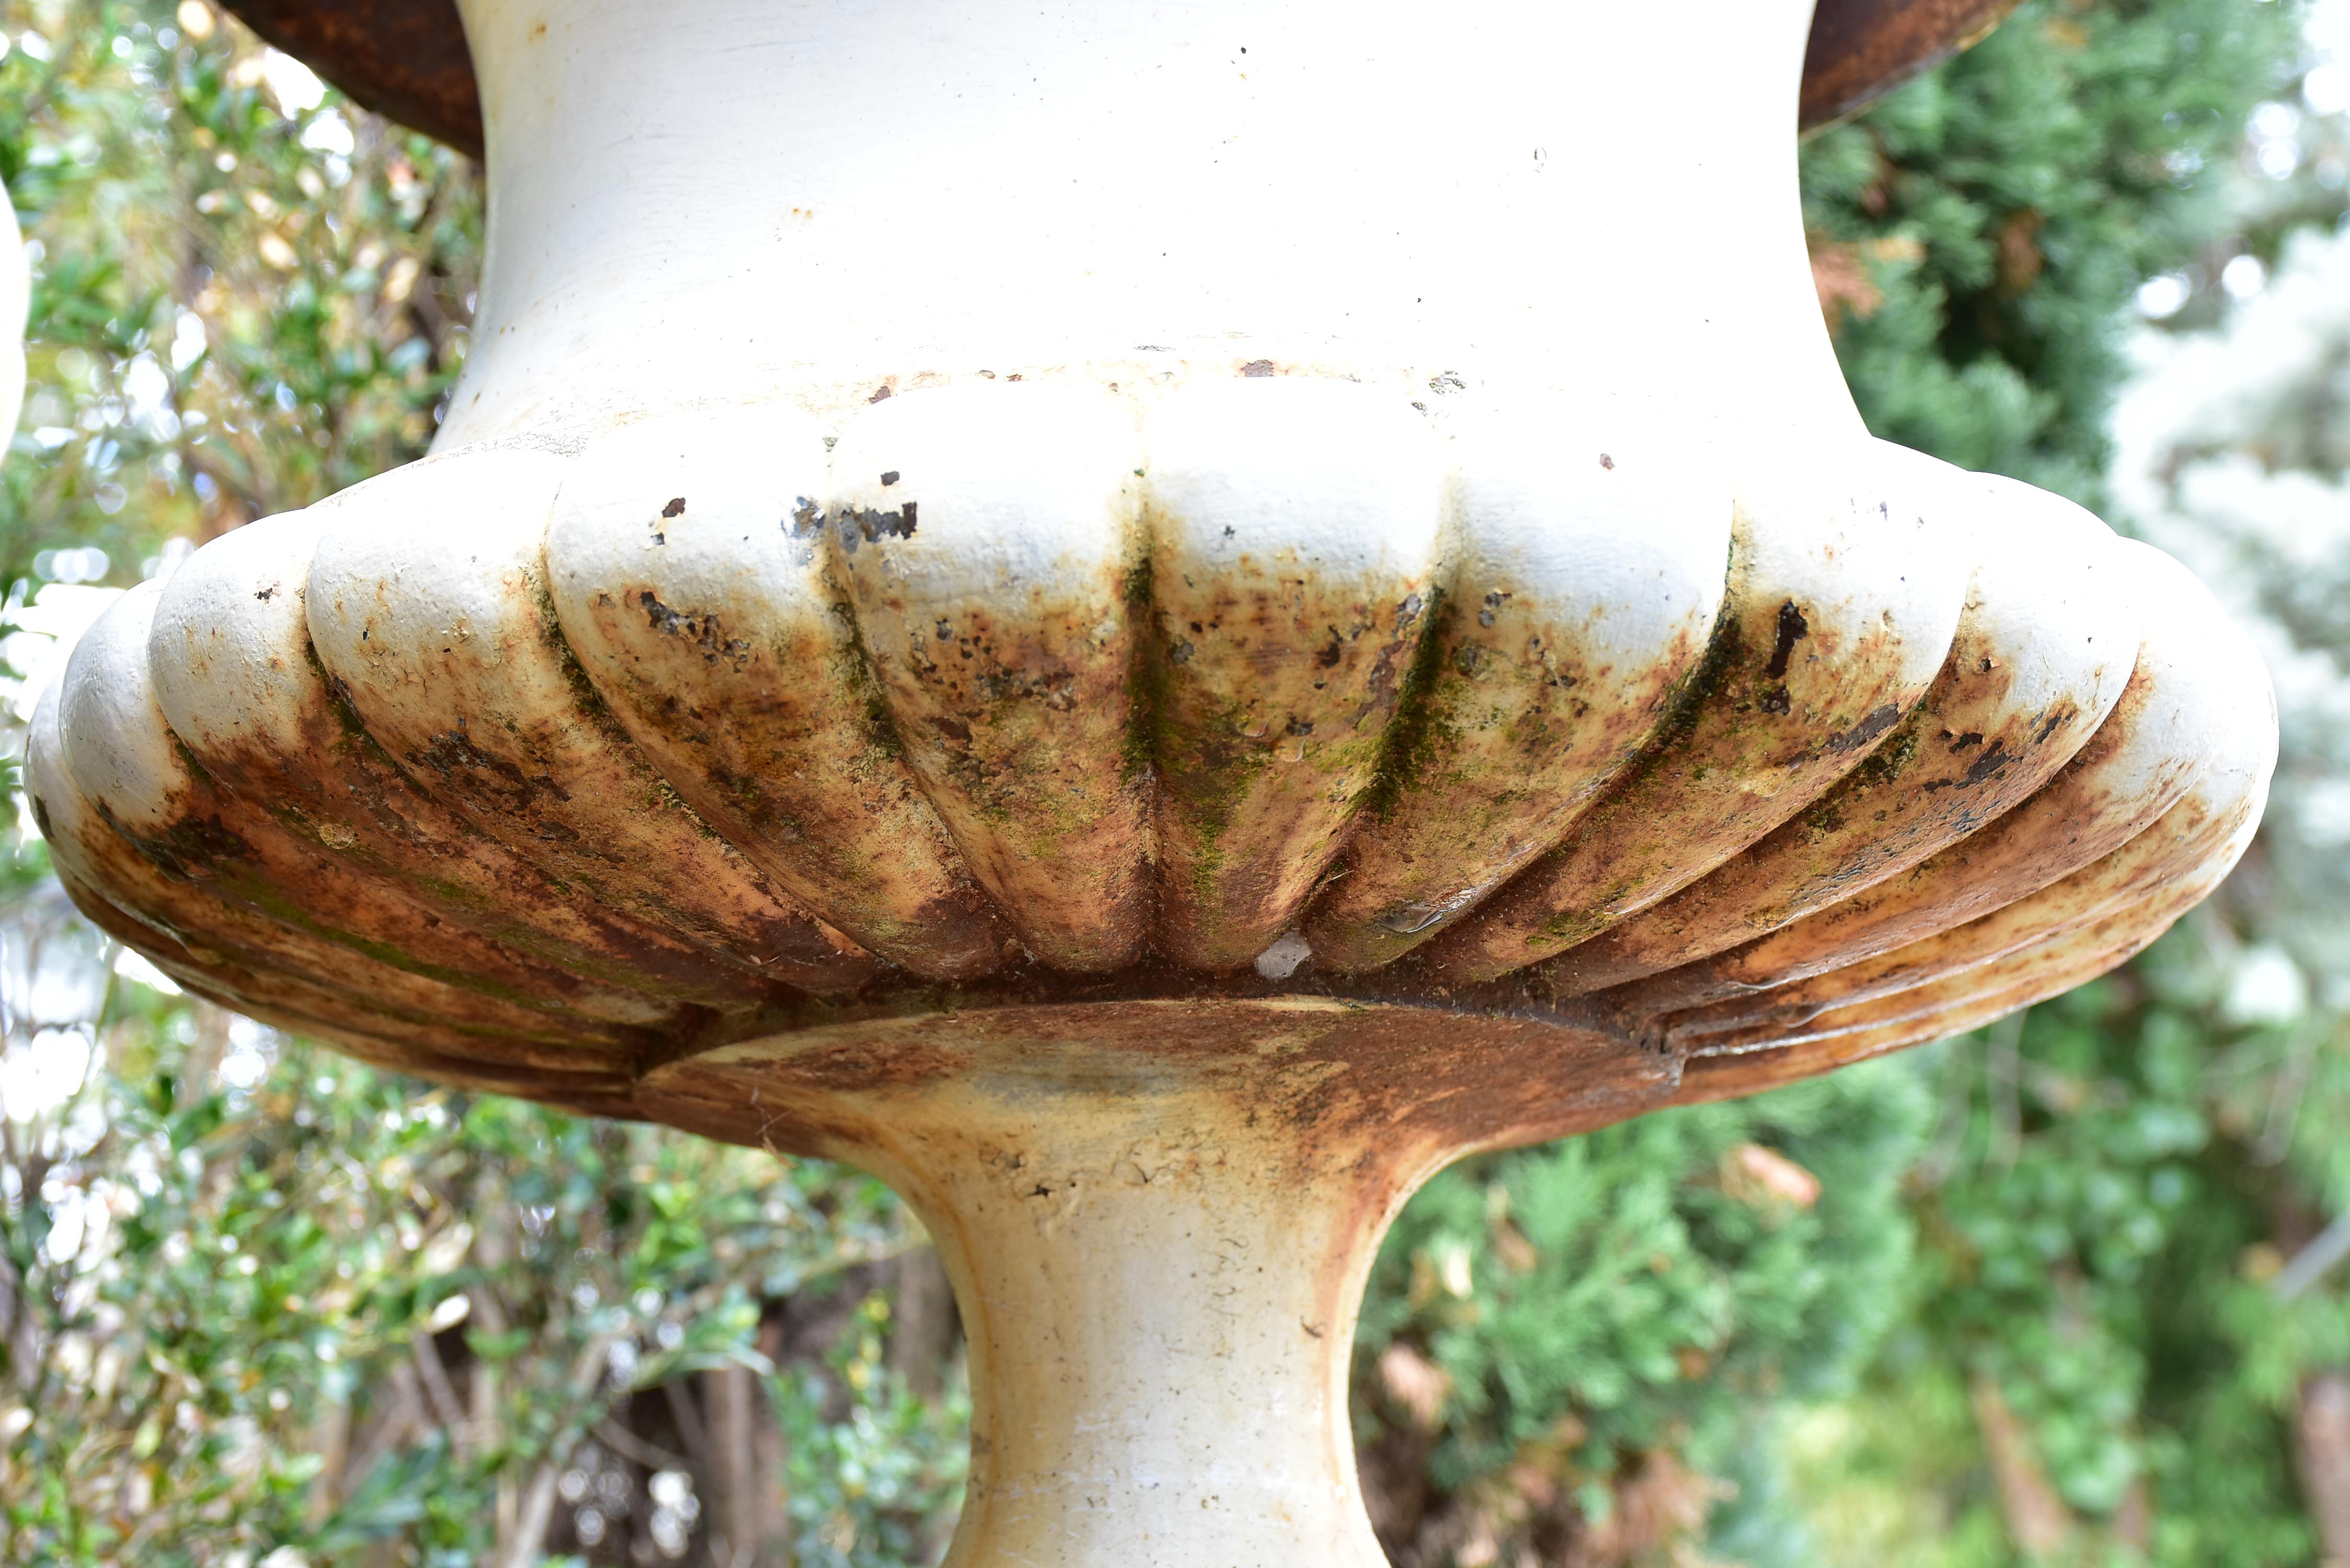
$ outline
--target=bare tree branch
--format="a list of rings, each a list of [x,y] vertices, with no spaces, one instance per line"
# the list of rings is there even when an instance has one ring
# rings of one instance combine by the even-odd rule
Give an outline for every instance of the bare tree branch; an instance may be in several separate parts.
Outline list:
[[[691,1461],[637,1435],[612,1418],[608,1417],[595,1424],[591,1430],[595,1438],[616,1453],[650,1470],[691,1469]]]
[[[2350,1374],[2326,1370],[2303,1381],[2293,1428],[2294,1456],[2306,1503],[2328,1568],[2350,1563]]]
[[[447,1430],[453,1445],[462,1452],[471,1448],[472,1423],[468,1421],[430,1334],[420,1327],[411,1333],[410,1343],[418,1375],[437,1421]]]
[[[1996,1382],[1986,1374],[1978,1374],[1970,1382],[1970,1394],[1992,1469],[2010,1537],[2021,1552],[2034,1561],[2055,1557],[2073,1534],[2073,1517],[2031,1450],[2030,1435],[2008,1405]]]

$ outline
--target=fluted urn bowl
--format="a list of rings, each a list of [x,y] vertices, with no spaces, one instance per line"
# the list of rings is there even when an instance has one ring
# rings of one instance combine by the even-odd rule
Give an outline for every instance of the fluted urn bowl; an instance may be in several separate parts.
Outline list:
[[[1870,441],[1839,380],[1804,269],[1790,134],[1809,8],[1796,0],[1669,8],[1479,0],[1446,10],[1293,0],[872,6],[467,3],[490,156],[491,234],[474,348],[434,455],[308,509],[241,528],[120,602],[37,715],[30,787],[60,876],[88,913],[194,992],[427,1077],[858,1162],[895,1185],[940,1241],[971,1338],[975,1435],[958,1564],[1378,1563],[1354,1484],[1344,1379],[1357,1293],[1384,1222],[1446,1160],[1778,1083],[1979,1023],[2121,962],[2214,885],[2253,832],[2274,751],[2273,706],[2249,645],[2180,568],[2057,498]],[[1658,61],[1679,62],[1679,101],[1652,102]]]

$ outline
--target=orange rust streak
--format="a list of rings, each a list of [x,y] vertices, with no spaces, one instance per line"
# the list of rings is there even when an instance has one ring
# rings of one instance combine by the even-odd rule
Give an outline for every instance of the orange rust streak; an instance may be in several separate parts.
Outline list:
[[[1612,1008],[1631,1016],[1650,1017],[1723,1001],[1860,962],[2012,903],[2114,854],[2172,808],[2196,778],[2199,760],[2185,754],[2172,759],[2147,776],[2115,777],[2116,767],[2147,743],[2142,729],[2155,697],[2152,678],[2140,667],[2092,740],[2030,798],[1981,829],[1891,878],[1739,948],[1627,986],[1607,998]]]
[[[2006,649],[1994,647],[1971,609],[1935,684],[1886,744],[1803,813],[1700,881],[1546,965],[1543,974],[1565,996],[1609,988],[1736,946],[1877,885],[1981,829],[2033,794],[2093,737],[2124,684],[2118,672],[2136,651],[2115,655],[2116,673],[2095,708],[2097,671],[2085,668],[2052,711],[2012,699],[2012,659]]]

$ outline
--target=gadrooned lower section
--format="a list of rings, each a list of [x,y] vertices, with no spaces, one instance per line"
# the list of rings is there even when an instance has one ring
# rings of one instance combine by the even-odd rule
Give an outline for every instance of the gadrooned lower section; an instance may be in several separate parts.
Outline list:
[[[2233,862],[2259,814],[2275,738],[2259,660],[2183,571],[2053,496],[1871,442],[1721,467],[1605,405],[1471,409],[1253,365],[1135,390],[1041,381],[905,391],[830,429],[788,407],[730,408],[620,425],[580,447],[510,442],[447,453],[214,542],[167,583],[135,590],[87,639],[35,727],[30,783],[60,874],[94,917],[204,993],[432,1075],[601,1109],[628,1110],[648,1067],[778,1030],[884,1028],[1057,1006],[1305,1004],[1393,1009],[1445,1049],[1489,1026],[1597,1040],[1695,1094],[1726,1093],[1914,1041],[2077,981],[2148,940]]]

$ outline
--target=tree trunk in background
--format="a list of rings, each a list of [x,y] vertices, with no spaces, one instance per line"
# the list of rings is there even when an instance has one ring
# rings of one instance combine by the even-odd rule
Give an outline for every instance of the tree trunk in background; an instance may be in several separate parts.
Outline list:
[[[789,1568],[790,1550],[782,1483],[783,1448],[781,1428],[754,1372],[733,1364],[702,1375],[702,1407],[708,1433],[712,1515],[710,1556],[716,1568]]]
[[[768,1562],[775,1568],[792,1568],[795,1555],[786,1469],[789,1458],[788,1440],[775,1402],[763,1387],[758,1388],[760,1417],[754,1424],[753,1455],[759,1502],[760,1539],[770,1542]],[[780,1363],[785,1324],[779,1317],[771,1314],[762,1321],[755,1342],[756,1350],[773,1365]]]
[[[926,1400],[938,1399],[943,1389],[947,1365],[952,1355],[959,1331],[957,1310],[950,1280],[935,1247],[927,1245],[907,1251],[898,1260],[889,1363],[913,1394]]]
[[[2332,1370],[2313,1376],[2303,1382],[2293,1431],[2296,1465],[2305,1499],[2327,1568],[2350,1568],[2350,1374]]]
[[[2073,1531],[2070,1512],[2031,1451],[2030,1434],[2013,1414],[1994,1380],[1980,1373],[1970,1382],[1970,1398],[1992,1469],[2007,1529],[2015,1545],[2028,1558],[2045,1561],[2057,1556]]]
[[[342,1500],[352,1437],[351,1407],[347,1399],[330,1398],[323,1404],[309,1431],[308,1451],[319,1458],[319,1469],[312,1483],[305,1521],[314,1528],[324,1523]]]

